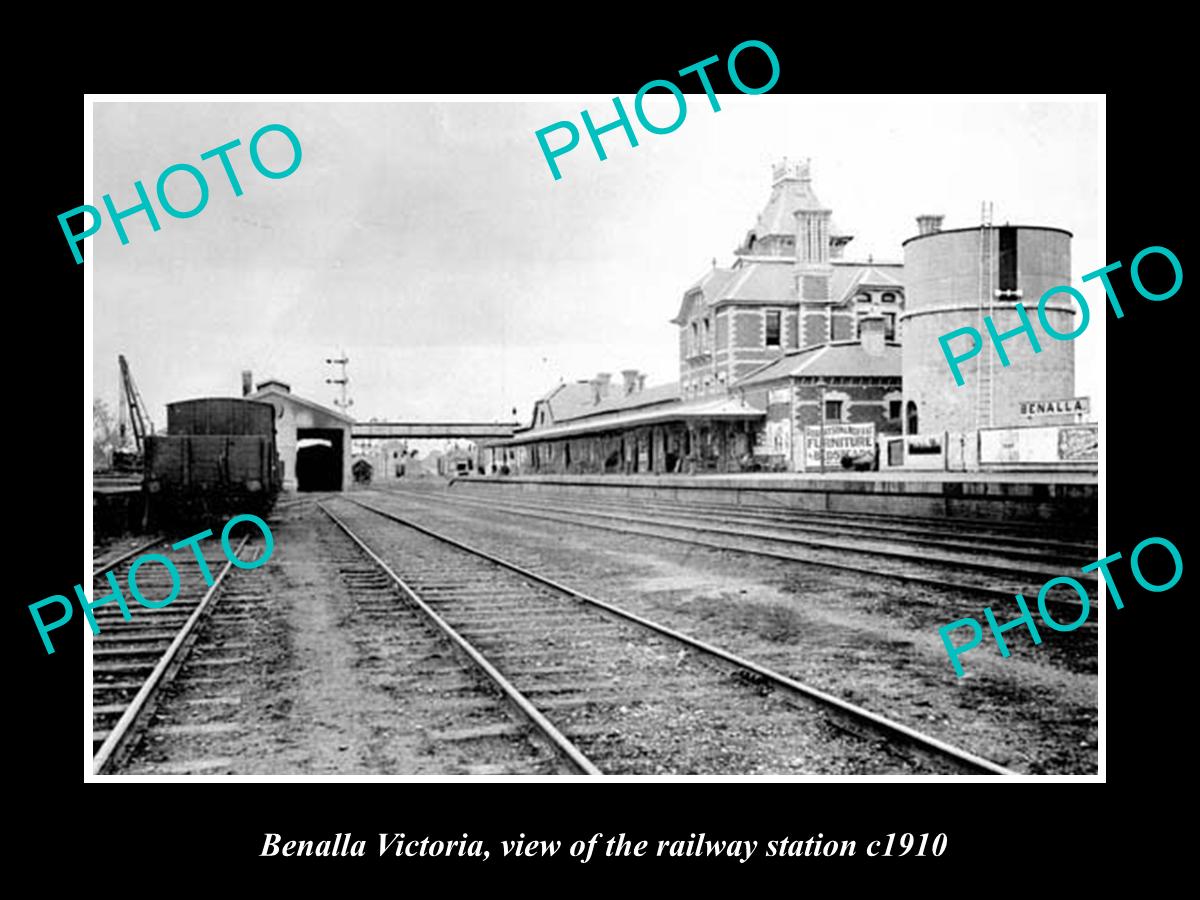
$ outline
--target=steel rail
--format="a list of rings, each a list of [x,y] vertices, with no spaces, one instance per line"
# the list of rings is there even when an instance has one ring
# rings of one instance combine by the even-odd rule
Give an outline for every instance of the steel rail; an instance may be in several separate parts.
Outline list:
[[[483,654],[461,635],[435,611],[380,557],[340,519],[322,503],[318,502],[318,506],[388,576],[426,617],[471,659],[537,729],[585,775],[603,775],[602,771],[584,755],[582,751],[553,725],[535,705],[486,659]]]
[[[926,750],[930,750],[991,774],[1016,776],[1020,773],[849,702],[733,653],[589,595],[404,518],[353,498],[346,498],[349,502],[513,572],[525,578],[639,625],[761,676],[774,684],[867,721],[884,731],[900,737]]]
[[[135,556],[139,555],[152,548],[160,544],[165,543],[168,539],[163,536],[159,536],[103,564],[97,569],[93,570],[92,576],[93,580],[97,578]]]
[[[763,528],[775,527],[806,533],[831,534],[851,540],[878,540],[917,545],[927,545],[974,551],[982,545],[999,548],[988,552],[1013,558],[1024,557],[1033,560],[1070,559],[1095,552],[1095,546],[1076,541],[1067,542],[1008,534],[930,526],[923,520],[906,525],[893,523],[874,523],[805,517],[807,511],[778,508],[770,510],[733,504],[721,506],[703,505],[659,498],[655,500],[618,500],[559,494],[559,500],[583,501],[588,509],[656,515],[681,515],[702,520],[745,524]],[[459,491],[455,494],[487,498],[489,493]],[[1059,549],[1049,551],[1030,547],[1044,548],[1053,545]]]
[[[1009,574],[1010,568],[994,563],[984,563],[934,556],[918,551],[907,551],[858,547],[832,541],[805,538],[785,533],[754,533],[750,528],[771,531],[771,525],[750,524],[743,528],[714,526],[702,517],[689,512],[671,512],[658,517],[640,512],[590,508],[574,509],[557,504],[538,505],[517,500],[508,500],[506,505],[512,508],[527,509],[540,509],[567,515],[589,516],[596,519],[624,521],[651,527],[687,529],[696,532],[775,542],[821,550],[895,559],[908,563],[952,566],[1005,577]],[[1058,577],[1062,572],[1026,568],[1021,572],[1047,580]],[[888,538],[850,538],[862,541],[888,541]],[[455,498],[463,502],[482,502],[474,499]],[[688,518],[699,519],[699,523],[688,522]],[[736,522],[732,516],[724,521]],[[1089,582],[1087,578],[1081,576],[1080,581]],[[992,552],[998,557],[1005,554]],[[970,551],[963,548],[960,553]]]
[[[136,727],[152,707],[151,702],[157,692],[168,679],[165,675],[170,667],[175,666],[172,675],[185,659],[190,646],[185,647],[196,626],[210,605],[223,580],[232,567],[232,561],[228,560],[162,656],[93,758],[93,770],[95,774],[103,774],[114,762],[118,754],[131,748],[129,741],[136,732]],[[244,536],[232,555],[238,556],[248,541],[250,536]]]
[[[632,529],[590,521],[579,521],[577,517],[585,517],[592,514],[583,512],[555,516],[544,512],[535,512],[513,507],[511,502],[499,503],[456,497],[450,502],[478,508],[493,509],[515,515],[613,532],[627,536],[643,536],[730,552],[740,553],[801,564],[889,579],[931,587],[941,590],[958,590],[991,598],[1013,599],[1014,592],[980,585],[950,581],[843,563],[803,558],[781,552],[749,547],[743,547],[696,538]],[[1079,610],[1082,603],[1047,596],[1046,602],[1067,609]],[[448,497],[435,497],[397,490],[387,491],[423,500],[428,503],[446,501]],[[759,536],[743,535],[748,540],[770,541],[774,539]],[[697,530],[685,525],[661,525],[657,527]],[[857,551],[868,556],[870,551]]]

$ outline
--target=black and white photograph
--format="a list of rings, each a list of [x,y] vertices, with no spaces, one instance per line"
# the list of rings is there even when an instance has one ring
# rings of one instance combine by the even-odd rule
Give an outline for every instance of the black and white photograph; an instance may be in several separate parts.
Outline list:
[[[720,88],[714,98],[679,77],[681,89],[612,96],[92,97],[87,206],[62,219],[64,257],[79,256],[91,302],[87,392],[91,407],[91,585],[34,610],[33,641],[50,651],[66,629],[84,629],[90,780],[506,780],[516,778],[844,780],[1097,778],[1101,757],[1100,626],[1107,583],[1101,501],[1105,375],[1105,166],[1103,96],[802,95]],[[1148,292],[1166,294],[1176,257],[1155,250],[1133,264]],[[1168,580],[1175,547],[1144,547],[1146,578]]]

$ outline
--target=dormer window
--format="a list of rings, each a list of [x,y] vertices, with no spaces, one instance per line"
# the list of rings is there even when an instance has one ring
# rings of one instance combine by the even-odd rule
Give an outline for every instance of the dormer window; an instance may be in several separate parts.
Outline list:
[[[889,292],[883,294],[881,299],[883,303],[895,303],[897,298],[895,294]]]
[[[861,304],[867,304],[871,303],[871,298],[869,294],[865,293],[859,293],[855,298],[855,302]]]

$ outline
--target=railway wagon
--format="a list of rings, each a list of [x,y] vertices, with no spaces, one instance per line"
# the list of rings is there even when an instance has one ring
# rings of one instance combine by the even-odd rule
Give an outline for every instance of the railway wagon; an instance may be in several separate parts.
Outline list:
[[[158,524],[201,524],[243,513],[263,515],[270,510],[281,487],[282,473],[275,440],[275,408],[268,403],[231,398],[202,398],[168,404],[167,434],[149,437],[146,442],[144,488],[147,494],[147,514]]]

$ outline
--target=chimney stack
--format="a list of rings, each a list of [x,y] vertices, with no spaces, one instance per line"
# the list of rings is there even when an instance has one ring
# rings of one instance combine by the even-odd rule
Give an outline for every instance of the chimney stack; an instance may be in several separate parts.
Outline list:
[[[885,323],[882,315],[868,315],[861,320],[860,341],[863,352],[872,357],[877,357],[883,354],[885,347]]]
[[[624,383],[624,394],[629,395],[636,391],[638,378],[639,373],[637,369],[627,369],[622,371]]]
[[[243,370],[241,374],[242,382],[242,396],[244,397],[249,396],[252,392],[252,370]]]
[[[606,372],[601,372],[592,380],[594,403],[599,404],[607,395],[611,379],[611,374]]]
[[[637,390],[639,393],[644,390],[645,381],[647,377],[645,373],[640,373],[637,377]]]
[[[925,214],[917,216],[916,219],[920,235],[925,235],[940,232],[944,215]]]

